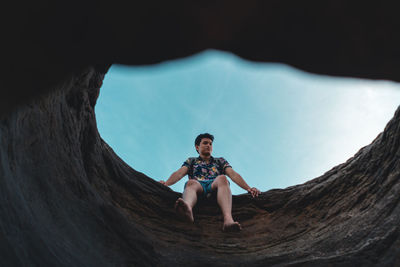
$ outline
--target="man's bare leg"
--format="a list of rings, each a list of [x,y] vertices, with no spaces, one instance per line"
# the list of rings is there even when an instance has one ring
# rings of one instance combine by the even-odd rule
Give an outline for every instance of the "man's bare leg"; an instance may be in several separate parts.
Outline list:
[[[200,184],[200,183],[195,180],[189,180],[187,184],[183,194],[183,198],[178,198],[178,199],[175,204],[175,207],[176,211],[181,218],[189,222],[193,223],[194,219],[192,209],[196,203],[197,201],[197,194],[202,192],[203,190]]]
[[[228,232],[237,231],[241,231],[241,225],[233,220],[231,212],[232,208],[232,196],[228,181],[225,175],[221,175],[216,178],[212,185],[213,190],[218,189],[217,196],[217,201],[221,209],[223,216],[224,221],[222,230]]]

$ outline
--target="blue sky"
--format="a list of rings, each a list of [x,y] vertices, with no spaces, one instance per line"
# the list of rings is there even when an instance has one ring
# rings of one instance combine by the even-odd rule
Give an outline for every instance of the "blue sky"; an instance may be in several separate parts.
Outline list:
[[[214,135],[213,156],[226,158],[237,172],[241,174],[248,184],[264,191],[274,188],[283,188],[302,183],[319,176],[351,157],[362,147],[369,144],[382,131],[400,103],[400,85],[393,82],[331,77],[306,73],[282,64],[260,63],[249,62],[228,53],[209,50],[191,57],[150,66],[130,67],[116,65],[112,66],[105,78],[96,107],[97,122],[100,134],[119,156],[133,168],[156,180],[166,180],[188,157],[197,156],[194,146],[194,139],[200,133],[208,132]],[[232,193],[238,195],[246,192],[231,182]],[[171,189],[182,192],[186,176]]]

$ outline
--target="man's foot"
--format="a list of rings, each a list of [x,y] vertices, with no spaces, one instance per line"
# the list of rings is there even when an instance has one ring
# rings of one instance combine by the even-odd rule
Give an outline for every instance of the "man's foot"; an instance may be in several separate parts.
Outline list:
[[[228,223],[224,223],[222,230],[224,232],[238,232],[242,229],[240,224],[237,222],[232,222]]]
[[[175,209],[179,217],[188,222],[193,223],[194,221],[192,210],[188,204],[181,198],[178,198],[178,199],[175,204]]]

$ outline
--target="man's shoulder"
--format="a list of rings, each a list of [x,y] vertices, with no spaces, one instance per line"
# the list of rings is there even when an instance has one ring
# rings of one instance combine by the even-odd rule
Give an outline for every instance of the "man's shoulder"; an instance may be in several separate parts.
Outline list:
[[[188,160],[184,161],[188,164],[192,164],[199,158],[197,157],[190,157],[186,159]]]

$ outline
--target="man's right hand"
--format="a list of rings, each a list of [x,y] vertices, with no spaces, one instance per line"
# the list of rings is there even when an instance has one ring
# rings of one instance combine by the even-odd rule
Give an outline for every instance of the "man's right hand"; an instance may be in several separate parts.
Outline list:
[[[165,181],[161,180],[159,182],[164,185],[167,186]]]

